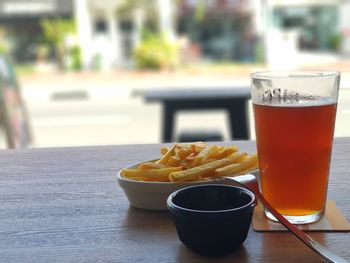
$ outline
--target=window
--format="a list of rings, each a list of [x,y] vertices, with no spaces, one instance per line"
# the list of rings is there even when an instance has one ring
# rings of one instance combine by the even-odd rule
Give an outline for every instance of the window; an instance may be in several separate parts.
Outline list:
[[[108,30],[106,21],[102,19],[97,19],[95,22],[94,29],[96,33],[106,33],[107,31]]]

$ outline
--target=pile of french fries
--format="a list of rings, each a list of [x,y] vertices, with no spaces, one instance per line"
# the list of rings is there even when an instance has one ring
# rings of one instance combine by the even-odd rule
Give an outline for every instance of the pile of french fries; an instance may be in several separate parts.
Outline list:
[[[227,146],[209,145],[203,142],[195,142],[197,143],[175,144],[170,148],[163,147],[160,150],[162,157],[158,160],[154,162],[146,162],[141,164],[135,169],[123,169],[121,175],[126,178],[135,180],[159,182],[180,182],[210,180],[224,176],[232,176],[247,173],[258,168],[258,161],[257,154],[250,155],[245,152],[241,152],[237,146]]]

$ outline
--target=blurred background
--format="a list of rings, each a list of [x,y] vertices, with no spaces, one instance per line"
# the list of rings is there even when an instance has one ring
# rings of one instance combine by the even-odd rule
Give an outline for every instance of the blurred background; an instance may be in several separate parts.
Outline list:
[[[1,148],[46,147],[147,143],[158,143],[162,141],[162,127],[164,118],[161,101],[148,102],[147,95],[148,91],[172,89],[183,91],[188,89],[209,90],[215,94],[215,89],[228,89],[249,88],[249,73],[260,70],[329,69],[342,71],[342,76],[335,136],[350,136],[350,0],[114,0],[0,0],[0,50]],[[207,131],[226,141],[232,137],[227,112],[221,108],[212,110],[180,111],[176,115],[172,140],[176,141],[183,131]],[[251,140],[255,138],[252,112],[249,106],[248,120]]]

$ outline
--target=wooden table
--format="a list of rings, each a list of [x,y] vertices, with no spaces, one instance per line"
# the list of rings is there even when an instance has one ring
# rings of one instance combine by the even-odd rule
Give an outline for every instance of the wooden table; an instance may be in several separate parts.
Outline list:
[[[176,113],[180,111],[200,110],[223,109],[227,111],[229,115],[231,138],[234,139],[249,139],[249,127],[248,106],[248,102],[251,97],[249,86],[245,87],[219,88],[212,87],[183,89],[177,88],[169,88],[149,90],[144,93],[145,100],[148,102],[158,101],[162,103],[163,110],[162,125],[162,142],[170,142],[174,140],[173,135],[174,134],[175,118]]]
[[[141,210],[130,207],[122,189],[116,184],[116,170],[141,160],[157,158],[160,145],[130,145],[128,146],[112,146],[15,150],[1,150],[0,158],[0,262],[127,262],[143,262],[147,263],[170,262],[214,262],[212,258],[203,257],[190,251],[179,241],[171,218],[168,212],[154,212]],[[251,229],[242,248],[235,253],[214,261],[218,262],[320,262],[320,258],[289,233],[256,233]],[[335,140],[333,159],[329,187],[329,197],[335,200],[347,219],[350,220],[350,161],[350,138]],[[350,233],[311,233],[310,235],[336,253],[350,261]],[[251,141],[235,143],[250,153],[255,150],[255,143]]]

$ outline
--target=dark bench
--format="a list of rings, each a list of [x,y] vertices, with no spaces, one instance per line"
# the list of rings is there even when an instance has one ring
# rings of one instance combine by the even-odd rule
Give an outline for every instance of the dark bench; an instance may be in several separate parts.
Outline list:
[[[230,124],[231,139],[240,139],[247,140],[250,138],[249,133],[249,125],[248,102],[251,96],[250,93],[250,87],[217,88],[213,87],[184,89],[185,88],[169,88],[149,90],[144,93],[144,95],[146,102],[161,102],[163,107],[162,126],[162,142],[169,142],[173,141],[175,115],[177,111],[190,110],[200,110],[223,109],[228,111]]]

